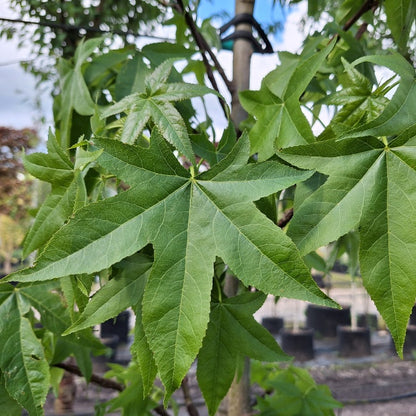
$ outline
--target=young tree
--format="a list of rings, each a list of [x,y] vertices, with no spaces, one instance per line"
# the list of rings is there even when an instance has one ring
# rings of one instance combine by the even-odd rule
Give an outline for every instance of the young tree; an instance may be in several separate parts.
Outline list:
[[[214,94],[227,115],[229,110],[216,87],[213,65],[228,87],[233,88],[205,38],[198,29],[192,5],[179,0],[171,6],[179,40],[185,23],[194,42],[149,44],[139,50],[128,49],[99,52],[100,39],[81,40],[72,59],[59,62],[60,92],[55,101],[56,123],[48,138],[48,154],[30,154],[23,161],[30,174],[51,184],[51,190],[24,241],[24,255],[39,251],[34,265],[3,278],[0,287],[0,406],[6,409],[26,408],[31,414],[40,416],[50,382],[50,368],[56,366],[81,372],[87,380],[93,380],[89,355],[102,347],[88,329],[132,306],[136,316],[131,366],[113,372],[126,386],[114,383],[121,395],[104,406],[106,411],[116,410],[165,413],[150,397],[156,374],[163,383],[165,406],[197,357],[197,376],[210,416],[214,414],[247,356],[264,362],[288,359],[273,338],[252,316],[270,294],[337,307],[314,283],[308,266],[317,249],[356,229],[360,235],[360,266],[365,286],[388,325],[400,355],[403,345],[407,321],[416,297],[416,278],[413,265],[416,232],[414,183],[416,179],[415,120],[416,92],[415,71],[406,52],[415,15],[408,16],[413,3],[341,2],[342,16],[306,39],[301,54],[279,53],[281,64],[263,79],[260,91],[241,91],[238,98],[249,115],[239,139],[231,122],[219,141],[209,135],[213,121],[200,122],[192,105],[194,98]],[[375,55],[366,54],[376,13],[385,16],[398,50]],[[202,83],[186,85],[181,78],[184,72],[202,67],[196,57],[200,56],[213,90]],[[231,273],[239,279],[238,289],[228,298],[224,292],[225,276]],[[382,82],[375,76],[374,65],[388,67],[396,76]],[[319,119],[321,109],[330,107],[334,116],[327,123]],[[73,354],[80,368],[68,367],[62,360]],[[101,283],[99,291],[89,298],[98,275]],[[174,64],[180,60],[189,62],[182,72]],[[317,135],[312,128],[317,120],[324,126]],[[34,329],[38,315],[43,328]],[[302,109],[313,115],[309,121]]]

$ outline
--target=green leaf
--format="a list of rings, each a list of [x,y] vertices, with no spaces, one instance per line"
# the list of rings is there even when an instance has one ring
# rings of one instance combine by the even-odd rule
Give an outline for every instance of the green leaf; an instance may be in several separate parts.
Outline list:
[[[20,415],[22,411],[21,406],[10,396],[5,387],[4,382],[4,376],[0,370],[0,410],[4,416],[13,416]]]
[[[51,192],[37,213],[34,223],[25,237],[23,255],[26,256],[35,250],[40,248],[45,245],[50,238],[64,223],[74,211],[84,205],[87,198],[84,181],[80,171],[74,171],[74,167],[67,156],[58,143],[56,139],[50,131],[47,145],[48,149],[48,154],[36,153],[29,155],[24,158],[24,166],[32,175],[44,181],[51,183],[52,187]],[[93,153],[94,157],[98,155]]]
[[[386,0],[383,4],[387,19],[387,24],[400,51],[407,54],[407,43],[409,39],[410,31],[415,20],[416,6],[416,2],[413,0]]]
[[[414,110],[416,107],[416,80],[415,71],[411,64],[399,54],[391,54],[393,55],[375,56],[366,56],[353,62],[352,65],[357,65],[363,62],[370,62],[381,66],[385,66],[399,75],[401,79],[399,86],[391,100],[380,115],[376,119],[355,128],[350,131],[343,134],[344,137],[385,136],[395,135],[415,125]]]
[[[355,68],[342,58],[341,58],[345,67],[347,78],[344,82],[344,88],[326,97],[321,103],[338,106],[342,105],[342,107],[332,119],[330,123],[323,133],[321,133],[320,138],[333,138],[338,136],[354,127],[373,120],[378,117],[387,105],[389,101],[384,95],[388,90],[388,86],[382,86],[373,91],[371,82]]]
[[[95,105],[91,98],[88,88],[84,79],[82,67],[87,59],[102,42],[102,38],[96,38],[85,41],[81,40],[75,52],[74,63],[65,62],[61,61],[60,68],[60,86],[62,93],[60,111],[58,116],[60,123],[60,140],[63,148],[68,148],[70,145],[70,135],[72,123],[72,112],[75,110],[78,114],[87,116],[94,115]]]
[[[45,280],[78,273],[92,273],[107,267],[133,254],[149,243],[153,244],[155,256],[154,264],[146,285],[143,301],[143,325],[149,346],[154,355],[160,376],[166,388],[167,398],[179,386],[201,346],[208,321],[213,268],[216,256],[221,257],[245,284],[255,286],[264,292],[307,300],[325,305],[336,306],[316,286],[294,245],[284,233],[256,209],[252,201],[308,178],[312,172],[299,171],[275,162],[246,165],[249,154],[249,144],[246,136],[241,137],[232,152],[211,170],[193,177],[181,166],[155,129],[148,149],[131,146],[112,140],[96,140],[96,144],[105,150],[97,161],[105,168],[133,187],[127,191],[79,210],[71,220],[55,234],[33,267],[8,276],[6,280],[30,281]]]
[[[131,352],[139,367],[143,385],[143,397],[148,396],[150,393],[157,373],[157,369],[153,353],[150,348],[146,336],[143,325],[142,296],[138,301],[135,307],[136,320],[134,334],[134,340],[131,348]]]
[[[73,180],[73,165],[66,153],[59,144],[51,130],[49,129],[47,146],[48,154],[42,153],[33,153],[27,156],[25,156],[23,160],[25,169],[33,176],[43,181],[62,186],[64,186]]]
[[[224,302],[213,303],[211,310],[210,321],[201,349],[198,355],[198,364],[197,371],[198,383],[204,396],[210,415],[215,414],[220,402],[225,396],[228,391],[236,372],[238,365],[238,361],[243,361],[245,356],[264,361],[285,361],[290,358],[283,352],[269,332],[253,319],[253,313],[258,310],[265,300],[266,295],[259,293],[246,293],[236,297],[225,299]]]
[[[281,66],[266,76],[259,91],[244,91],[240,93],[240,102],[247,112],[256,118],[256,123],[250,131],[251,153],[258,153],[259,160],[265,160],[274,154],[276,149],[313,142],[314,138],[311,128],[301,109],[299,99],[333,47],[333,42],[314,55],[289,56],[289,58],[285,55]]]
[[[86,83],[89,87],[103,89],[108,86],[110,80],[114,77],[114,73],[119,73],[120,68],[134,51],[133,45],[129,45],[121,49],[109,50],[107,53],[96,56],[86,67],[84,75]]]
[[[140,375],[139,369],[136,363],[132,363],[126,368],[112,364],[110,371],[106,373],[106,377],[115,377],[119,380],[121,379],[126,386],[126,388],[116,397],[100,405],[100,407],[106,414],[114,412],[120,409],[122,410],[122,415],[127,416],[139,415],[148,416],[153,416],[152,408],[153,410],[157,405],[152,398],[143,394],[143,384]]]
[[[41,324],[48,330],[57,336],[57,342],[54,356],[52,362],[54,363],[63,361],[69,354],[74,354],[84,377],[88,380],[91,376],[92,370],[90,356],[92,351],[97,352],[103,352],[105,348],[91,333],[91,331],[84,331],[65,337],[64,342],[60,337],[71,322],[71,316],[66,304],[64,304],[62,297],[55,292],[59,287],[59,282],[53,281],[51,282],[43,282],[24,286],[19,288],[19,293],[23,299],[39,312]]]
[[[63,334],[66,335],[101,323],[116,316],[121,312],[129,307],[133,306],[137,303],[137,299],[143,292],[149,270],[152,265],[151,259],[144,255],[140,254],[136,254],[113,267],[120,270],[114,277],[95,294],[84,310],[79,319],[70,326]]]
[[[44,415],[42,408],[49,388],[49,368],[41,343],[36,337],[29,321],[25,316],[29,313],[30,305],[10,284],[0,287],[0,332],[1,336],[0,349],[0,368],[3,374],[6,389],[9,395],[28,411],[32,415]]]
[[[181,152],[185,156],[191,161],[195,163],[195,158],[184,121],[181,115],[170,101],[178,101],[216,92],[204,86],[181,83],[166,83],[175,61],[171,59],[164,62],[145,78],[144,82],[145,86],[145,91],[132,94],[124,98],[119,102],[108,108],[101,113],[103,118],[123,112],[127,113],[127,118],[122,131],[121,141],[129,144],[133,144],[144,129],[149,120],[153,121],[164,138]]]
[[[334,416],[333,408],[343,407],[341,403],[332,398],[331,392],[327,386],[323,385],[317,385],[306,369],[303,369],[290,366],[284,369],[276,368],[268,371],[260,382],[262,386],[272,392],[263,399],[258,398],[258,408],[260,411],[260,415],[274,415],[276,410],[279,409],[279,415],[292,416]],[[257,365],[257,373],[259,373],[259,365]],[[260,367],[261,373],[265,372]]]
[[[118,102],[123,98],[133,93],[145,91],[145,79],[149,72],[147,65],[143,62],[143,57],[141,53],[137,53],[132,59],[127,61],[121,69],[117,76],[115,87],[115,97]]]
[[[304,201],[296,210],[289,226],[288,233],[303,254],[306,254],[337,239],[358,225],[363,209],[372,202],[372,190],[379,174],[380,157],[384,152],[384,146],[382,142],[374,138],[370,139],[347,139],[339,142],[332,140],[286,149],[278,155],[296,166],[308,169],[316,169],[329,177],[326,182],[310,195]]]
[[[175,43],[161,42],[159,43],[154,43],[146,45],[142,48],[143,55],[147,57],[154,65],[159,65],[170,59],[180,60],[178,59],[189,59],[197,52],[193,49],[187,48],[181,44]]]
[[[329,177],[325,184],[307,198],[294,215],[288,232],[304,254],[337,238],[358,226],[360,233],[360,262],[364,285],[390,329],[398,351],[401,355],[409,315],[416,296],[415,274],[412,260],[416,254],[416,211],[416,195],[412,185],[416,179],[416,166],[415,127],[403,133],[387,146],[375,138],[345,139],[341,141],[329,141],[284,150],[281,156],[295,165],[305,168],[315,168]]]

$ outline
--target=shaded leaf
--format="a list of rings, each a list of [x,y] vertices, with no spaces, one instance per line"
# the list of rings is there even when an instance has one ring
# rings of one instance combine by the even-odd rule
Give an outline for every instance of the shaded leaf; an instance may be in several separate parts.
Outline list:
[[[22,410],[21,406],[9,395],[5,387],[3,374],[0,371],[0,409],[4,416],[13,416],[20,415]]]
[[[401,52],[407,53],[407,44],[412,26],[415,20],[416,12],[416,2],[413,0],[386,0],[383,4],[387,19],[387,24]]]
[[[285,59],[279,67],[266,76],[259,91],[244,91],[240,93],[240,101],[245,110],[256,118],[256,123],[250,131],[251,153],[258,153],[260,160],[265,160],[274,154],[276,149],[313,142],[314,138],[311,128],[301,109],[299,99],[333,47],[333,42],[319,52],[311,55],[307,53],[299,56],[291,56],[283,55]]]
[[[209,325],[200,351],[198,355],[198,364],[197,371],[198,383],[204,396],[210,415],[214,415],[221,401],[226,395],[235,376],[239,361],[243,361],[245,356],[263,361],[285,361],[290,358],[283,352],[269,332],[253,318],[253,313],[259,309],[267,296],[260,293],[246,293],[239,296],[226,299],[222,302],[215,303],[212,305]]]
[[[46,361],[41,343],[36,337],[29,321],[25,316],[29,313],[30,304],[24,300],[12,286],[5,285],[0,288],[1,295],[0,302],[0,332],[1,336],[0,349],[0,368],[3,374],[5,386],[8,394],[32,415],[44,415],[42,408],[49,389],[49,366]]]
[[[399,86],[394,95],[382,113],[376,119],[355,128],[350,131],[343,134],[343,137],[381,136],[386,136],[395,135],[415,125],[414,110],[416,107],[416,77],[414,68],[407,62],[405,58],[398,54],[381,56],[366,56],[353,62],[352,65],[356,65],[363,62],[370,62],[374,64],[387,67],[399,75],[401,79]]]
[[[94,295],[77,321],[72,324],[63,334],[66,335],[101,323],[109,319],[116,317],[119,313],[136,304],[144,290],[148,272],[152,265],[151,259],[144,255],[140,254],[136,254],[129,258],[114,266],[116,270],[120,268],[118,273]]]
[[[50,238],[64,223],[74,211],[84,205],[87,198],[84,181],[80,171],[74,171],[74,167],[65,152],[64,152],[51,132],[50,131],[47,145],[48,149],[48,154],[40,153],[34,153],[25,157],[24,162],[25,168],[34,176],[44,181],[51,183],[52,187],[51,192],[39,210],[33,224],[25,238],[23,255],[26,256],[35,250],[41,248]]]
[[[76,50],[73,64],[68,62],[61,61],[60,66],[58,68],[61,76],[60,81],[60,86],[62,93],[59,116],[60,126],[60,141],[63,148],[68,148],[70,145],[70,135],[72,123],[72,112],[75,110],[78,114],[86,116],[94,114],[95,105],[91,97],[87,86],[83,76],[82,66],[87,59],[102,42],[102,38],[95,38],[85,41],[81,40]]]

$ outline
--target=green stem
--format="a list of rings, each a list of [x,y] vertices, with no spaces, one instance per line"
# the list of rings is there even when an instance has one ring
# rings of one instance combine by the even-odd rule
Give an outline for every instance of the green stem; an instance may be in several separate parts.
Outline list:
[[[222,297],[222,292],[220,283],[217,277],[215,276],[214,275],[214,280],[217,288],[218,296],[220,302],[221,304],[223,300]]]

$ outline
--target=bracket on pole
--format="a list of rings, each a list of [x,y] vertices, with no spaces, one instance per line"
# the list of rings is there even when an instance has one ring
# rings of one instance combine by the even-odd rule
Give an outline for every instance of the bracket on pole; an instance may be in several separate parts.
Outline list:
[[[236,30],[231,34],[220,39],[224,49],[231,50],[234,39],[247,39],[252,45],[254,53],[269,54],[274,53],[272,46],[266,34],[263,30],[260,25],[251,14],[246,13],[242,13],[236,15],[227,23],[219,28],[220,36],[232,26],[235,26],[242,23],[250,24],[257,32],[264,44],[263,46],[253,35],[251,31],[245,30]]]

